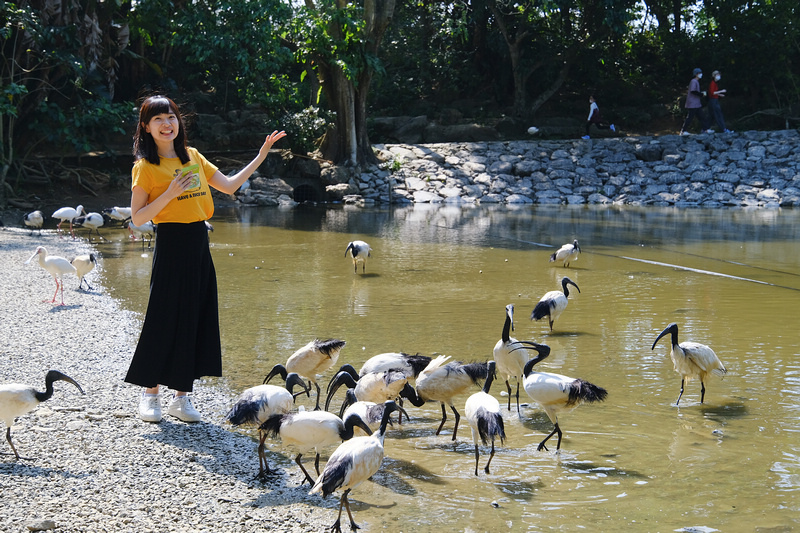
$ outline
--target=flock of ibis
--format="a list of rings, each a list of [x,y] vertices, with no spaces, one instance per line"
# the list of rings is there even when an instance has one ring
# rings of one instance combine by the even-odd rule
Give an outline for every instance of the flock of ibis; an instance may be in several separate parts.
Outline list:
[[[402,405],[407,402],[418,408],[428,402],[439,402],[443,416],[433,435],[439,435],[446,423],[449,409],[455,418],[451,440],[456,441],[462,411],[470,427],[475,450],[474,475],[479,476],[481,446],[490,448],[483,471],[489,474],[496,446],[502,446],[508,438],[500,403],[490,391],[494,381],[504,382],[508,394],[507,411],[512,411],[512,395],[516,401],[516,412],[520,414],[520,385],[533,404],[539,405],[551,422],[552,429],[537,446],[537,451],[548,451],[547,442],[557,435],[556,451],[561,449],[563,434],[560,417],[582,404],[603,402],[610,393],[604,388],[584,379],[543,371],[537,365],[550,356],[551,348],[543,343],[513,338],[515,305],[507,304],[500,338],[494,346],[492,360],[481,362],[452,361],[446,354],[433,357],[400,353],[382,353],[369,358],[358,371],[350,364],[342,364],[328,383],[324,405],[321,410],[320,374],[334,368],[346,343],[341,339],[314,340],[291,355],[285,364],[276,364],[260,385],[243,392],[226,418],[234,425],[250,423],[259,430],[259,477],[263,479],[273,472],[266,464],[264,445],[266,438],[280,440],[282,446],[297,451],[295,461],[311,488],[310,494],[320,493],[325,496],[341,490],[337,519],[330,528],[340,532],[343,508],[347,511],[351,529],[357,529],[348,500],[351,491],[379,470],[384,454],[385,439],[392,412],[398,412],[398,423],[405,417],[413,425],[413,411],[409,414]],[[710,376],[724,374],[727,370],[710,347],[694,342],[679,343],[677,323],[667,326],[654,342],[652,348],[669,333],[671,344],[670,354],[676,370],[681,376],[681,399],[686,381],[697,378],[701,383],[701,404],[705,395],[705,384]],[[534,307],[530,320],[548,318],[550,330],[567,307],[570,285],[580,292],[577,284],[563,276],[560,291],[547,292]],[[362,272],[372,249],[362,241],[352,241],[344,252],[351,255],[356,273],[362,261]],[[551,256],[551,261],[563,261],[564,268],[577,259],[580,249],[577,240],[564,246]],[[313,412],[293,405],[297,396],[312,394],[312,384],[317,395]],[[315,452],[316,480],[301,462],[303,453]],[[319,465],[321,448],[338,444],[322,471]],[[346,390],[340,409],[334,414],[331,409],[332,400],[344,385]],[[285,381],[285,386],[266,384],[278,376]],[[516,393],[512,388],[512,380],[516,380]]]
[[[346,508],[352,531],[358,528],[351,512],[348,497],[352,490],[375,474],[382,464],[386,434],[393,414],[414,423],[403,403],[419,407],[430,401],[441,404],[442,419],[433,435],[439,435],[446,423],[448,407],[455,418],[451,440],[456,441],[462,405],[475,448],[474,475],[479,476],[480,445],[491,447],[483,471],[488,474],[496,445],[503,445],[508,438],[499,401],[490,392],[495,379],[504,382],[508,397],[506,409],[512,412],[512,395],[520,416],[520,385],[532,402],[540,406],[553,425],[552,430],[538,445],[537,451],[548,451],[547,442],[557,434],[556,451],[561,448],[563,434],[559,417],[584,403],[603,402],[609,391],[584,379],[539,370],[537,366],[550,355],[551,348],[543,343],[513,338],[515,305],[507,304],[500,338],[494,347],[491,361],[463,363],[443,354],[433,358],[417,354],[385,353],[370,357],[357,372],[351,364],[342,364],[327,384],[323,409],[320,376],[335,366],[346,343],[341,339],[313,340],[271,369],[261,384],[242,391],[225,418],[233,426],[250,425],[258,429],[258,478],[264,480],[275,473],[267,463],[266,441],[269,437],[296,451],[295,461],[314,494],[320,493],[324,497],[341,490],[338,515],[330,529],[341,531],[342,510]],[[696,342],[678,342],[678,324],[669,324],[655,339],[651,349],[669,333],[670,355],[676,372],[681,375],[680,403],[686,382],[697,378],[701,384],[701,404],[705,397],[705,384],[711,375],[725,375],[726,368],[710,347]],[[83,392],[76,381],[53,369],[47,373],[44,393],[22,384],[0,385],[0,416],[7,425],[6,439],[17,460],[21,458],[11,439],[11,427],[16,417],[26,414],[53,395],[53,382],[60,380],[70,382]],[[77,274],[82,282],[97,261],[93,254],[69,260],[49,254],[41,245],[27,262],[38,256],[38,263],[53,276],[57,286],[52,303],[61,289],[63,305],[63,274]],[[580,293],[579,285],[564,275],[560,290],[547,292],[535,305],[530,320],[548,319],[550,332],[568,305],[571,285]],[[365,241],[350,241],[344,255],[350,255],[356,275],[360,262],[363,275],[372,250]],[[549,260],[568,268],[581,251],[577,239],[552,254]],[[80,225],[91,227],[82,205],[68,213],[62,208],[52,216],[70,224],[70,232],[80,216],[85,217]],[[295,400],[301,395],[309,396],[316,394],[314,410],[296,407]],[[331,402],[343,385],[346,389],[340,410],[331,413]],[[25,225],[41,228],[41,211],[25,215]],[[302,463],[303,454],[314,452],[315,479]],[[122,220],[131,214],[119,208],[105,211],[105,216]],[[320,472],[321,450],[337,446]],[[282,384],[269,384],[278,376]],[[516,380],[516,392],[512,388],[512,380]]]

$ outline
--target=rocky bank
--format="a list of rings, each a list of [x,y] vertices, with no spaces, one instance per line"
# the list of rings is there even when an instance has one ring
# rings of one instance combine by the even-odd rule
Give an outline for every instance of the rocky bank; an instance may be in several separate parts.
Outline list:
[[[708,207],[735,206],[800,206],[800,134],[796,129],[720,134],[608,137],[586,140],[547,140],[376,145],[374,149],[382,163],[363,170],[306,162],[284,175],[321,181],[324,188],[323,201],[340,201],[359,204],[428,203],[465,204],[505,203],[510,204],[609,204],[697,206]],[[238,201],[245,204],[268,205],[291,202],[292,188],[284,180],[256,178],[251,188],[239,194]]]

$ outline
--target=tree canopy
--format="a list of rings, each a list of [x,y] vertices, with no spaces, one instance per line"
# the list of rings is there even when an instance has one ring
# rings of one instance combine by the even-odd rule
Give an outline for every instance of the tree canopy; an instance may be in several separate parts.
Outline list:
[[[304,142],[293,143],[293,149],[305,150],[317,145],[329,160],[357,165],[372,161],[367,118],[380,115],[438,114],[455,105],[477,120],[495,113],[530,121],[568,106],[583,106],[588,92],[600,93],[608,104],[644,108],[655,105],[678,110],[693,67],[723,71],[730,99],[740,117],[768,110],[784,118],[800,116],[800,8],[795,0],[455,0],[445,2],[378,0],[305,0],[303,4],[281,0],[125,0],[20,0],[0,2],[0,41],[3,57],[0,111],[0,195],[18,185],[32,156],[43,151],[77,154],[107,148],[108,132],[129,133],[139,96],[160,90],[211,114],[257,105],[273,123],[293,126]]]

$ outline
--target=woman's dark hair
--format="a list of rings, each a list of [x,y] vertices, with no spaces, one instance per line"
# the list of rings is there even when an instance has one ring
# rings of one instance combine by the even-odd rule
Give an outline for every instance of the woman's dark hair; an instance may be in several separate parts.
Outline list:
[[[168,97],[156,94],[145,99],[140,106],[138,123],[136,132],[134,136],[133,153],[135,160],[144,159],[153,164],[158,165],[160,161],[157,147],[151,134],[147,132],[145,127],[154,116],[161,114],[174,114],[178,117],[179,131],[174,141],[174,149],[181,162],[186,165],[190,160],[187,148],[186,131],[180,111],[176,103]]]

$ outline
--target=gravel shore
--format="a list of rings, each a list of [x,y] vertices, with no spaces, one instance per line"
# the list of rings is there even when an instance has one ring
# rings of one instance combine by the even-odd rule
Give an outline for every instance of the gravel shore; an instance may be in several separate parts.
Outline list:
[[[43,391],[46,370],[57,369],[75,379],[84,388],[85,396],[69,383],[58,381],[52,398],[16,421],[11,435],[20,454],[31,459],[16,461],[13,455],[0,455],[0,532],[51,530],[62,532],[181,532],[320,531],[332,524],[339,499],[308,496],[308,484],[298,488],[301,478],[287,456],[269,452],[269,465],[282,467],[282,473],[265,484],[252,479],[258,467],[255,439],[226,427],[223,418],[236,394],[208,382],[195,387],[195,404],[205,421],[189,425],[167,416],[158,424],[143,423],[134,415],[140,389],[122,382],[139,333],[141,317],[123,309],[106,293],[96,271],[86,276],[95,290],[78,290],[78,278],[73,275],[65,277],[64,306],[49,303],[56,285],[35,260],[24,264],[38,246],[45,246],[50,254],[69,258],[93,250],[85,241],[58,238],[51,230],[31,235],[24,229],[1,228],[0,233],[0,268],[0,314],[2,318],[0,383],[23,383]],[[10,452],[3,429],[0,451]],[[166,408],[167,394],[161,393]]]

